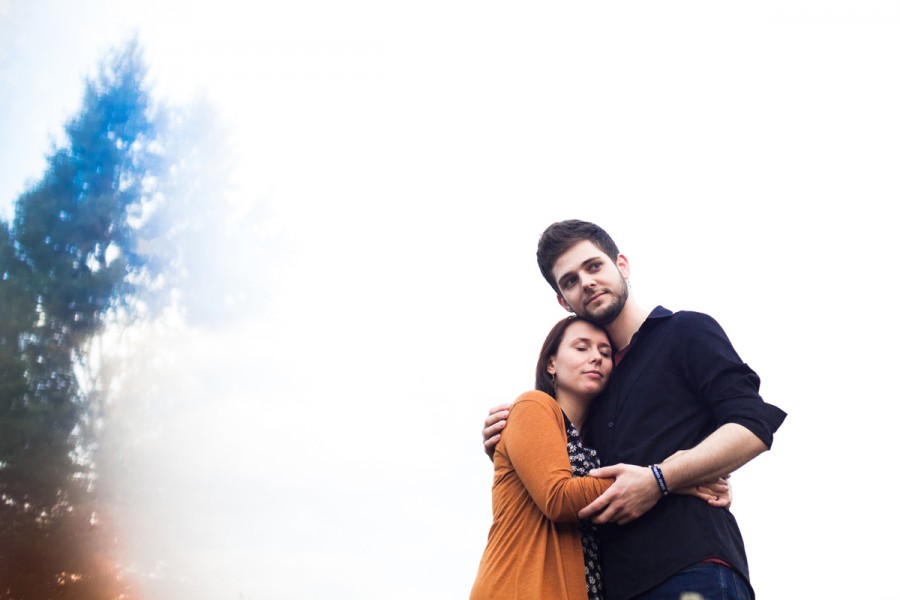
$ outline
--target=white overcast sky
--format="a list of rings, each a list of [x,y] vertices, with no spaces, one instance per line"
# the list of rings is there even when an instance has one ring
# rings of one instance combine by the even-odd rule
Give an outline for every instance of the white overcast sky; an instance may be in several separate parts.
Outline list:
[[[121,557],[148,597],[181,600],[335,598],[460,599],[469,592],[489,527],[491,466],[480,449],[480,428],[488,408],[531,387],[534,359],[547,329],[563,314],[533,263],[537,236],[552,221],[579,217],[605,226],[632,262],[634,292],[643,305],[708,311],[724,326],[741,356],[761,374],[763,397],[790,413],[770,451],[734,475],[735,512],[745,537],[754,585],[761,599],[895,597],[897,417],[896,217],[900,180],[900,4],[886,1],[604,2],[464,0],[276,2],[0,0],[0,215],[9,219],[16,196],[42,172],[49,142],[79,104],[83,79],[106,49],[136,32],[144,46],[157,96],[178,104],[206,94],[233,143],[235,196],[244,206],[270,215],[256,242],[277,251],[242,283],[264,287],[268,308],[214,329],[186,324],[158,344],[159,358],[145,374],[152,405],[120,406],[108,427],[129,432],[118,489]]]

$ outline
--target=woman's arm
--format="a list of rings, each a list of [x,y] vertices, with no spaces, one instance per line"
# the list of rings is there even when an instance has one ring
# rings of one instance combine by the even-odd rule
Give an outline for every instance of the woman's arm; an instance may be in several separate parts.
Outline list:
[[[540,392],[528,392],[518,399],[514,405],[503,434],[510,462],[532,498],[547,518],[562,522],[578,522],[578,511],[598,497],[612,484],[613,480],[588,477],[573,478],[567,448],[567,440],[563,418],[554,399]]]

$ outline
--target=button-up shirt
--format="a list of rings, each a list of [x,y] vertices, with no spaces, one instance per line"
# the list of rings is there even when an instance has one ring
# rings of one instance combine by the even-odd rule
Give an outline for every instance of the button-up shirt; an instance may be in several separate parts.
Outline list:
[[[678,450],[692,448],[725,423],[736,423],[746,427],[770,448],[774,433],[787,415],[781,409],[763,401],[759,394],[759,376],[739,357],[720,325],[707,314],[683,311],[675,313],[657,306],[634,336],[611,377],[609,387],[590,413],[585,433],[590,446],[597,448],[604,465],[623,463],[644,466],[660,462]],[[670,493],[637,520],[622,526],[613,524],[604,527],[602,548],[608,600],[623,600],[650,589],[689,565],[713,558],[728,563],[749,580],[747,560],[739,528],[730,510],[710,506],[698,498]]]

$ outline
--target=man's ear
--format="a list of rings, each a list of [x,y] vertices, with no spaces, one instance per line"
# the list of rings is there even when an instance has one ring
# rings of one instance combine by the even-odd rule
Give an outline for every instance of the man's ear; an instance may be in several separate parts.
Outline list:
[[[628,279],[630,275],[630,267],[628,259],[625,255],[620,253],[617,257],[616,261],[616,265],[620,271],[624,279]]]
[[[574,313],[574,311],[571,307],[566,301],[561,294],[557,294],[557,301],[566,311]]]

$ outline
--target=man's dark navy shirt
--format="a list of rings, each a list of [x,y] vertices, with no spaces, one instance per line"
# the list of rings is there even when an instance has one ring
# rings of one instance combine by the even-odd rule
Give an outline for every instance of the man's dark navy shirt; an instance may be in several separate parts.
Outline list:
[[[589,415],[585,433],[589,444],[598,450],[603,465],[622,463],[643,466],[658,463],[677,451],[692,448],[725,423],[740,423],[771,448],[774,433],[787,415],[782,410],[763,401],[759,394],[759,377],[739,357],[720,325],[707,314],[683,311],[675,313],[657,306],[634,336],[620,363],[615,367],[608,388]],[[607,600],[625,600],[654,587],[686,567],[711,558],[727,562],[749,581],[747,561],[741,534],[732,513],[727,509],[712,507],[698,498],[670,493],[639,519],[622,526],[613,524],[602,527],[602,545]]]

